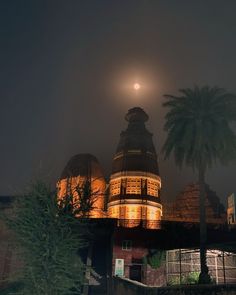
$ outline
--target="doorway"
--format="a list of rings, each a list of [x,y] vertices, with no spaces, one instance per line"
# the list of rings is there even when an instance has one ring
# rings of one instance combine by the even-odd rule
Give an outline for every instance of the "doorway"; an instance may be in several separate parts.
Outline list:
[[[134,264],[130,266],[130,279],[133,280],[141,282],[141,265],[135,264]]]

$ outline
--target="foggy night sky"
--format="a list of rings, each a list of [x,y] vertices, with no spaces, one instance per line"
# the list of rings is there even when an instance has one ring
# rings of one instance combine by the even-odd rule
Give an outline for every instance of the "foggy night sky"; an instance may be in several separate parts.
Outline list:
[[[120,132],[126,128],[124,117],[130,107],[141,106],[149,115],[148,129],[153,133],[155,146],[159,155],[159,163],[163,189],[162,199],[172,200],[186,184],[196,180],[196,176],[188,169],[179,170],[174,164],[173,160],[163,162],[163,156],[160,152],[166,136],[163,130],[164,118],[164,111],[161,105],[163,101],[163,94],[177,94],[179,88],[191,87],[195,84],[224,87],[229,91],[236,92],[236,1],[203,0],[199,1],[167,0],[122,0],[32,1],[2,0],[0,4],[0,34],[1,38],[0,71],[0,195],[17,194],[32,179],[42,176],[52,183],[56,181],[69,158],[78,153],[92,153],[97,157],[103,168],[107,179],[111,170],[111,162],[117,146]],[[236,190],[235,185],[235,163],[226,167],[216,166],[207,174],[207,181],[220,197],[224,204],[227,195]],[[137,81],[144,85],[137,97],[132,90],[131,85]]]

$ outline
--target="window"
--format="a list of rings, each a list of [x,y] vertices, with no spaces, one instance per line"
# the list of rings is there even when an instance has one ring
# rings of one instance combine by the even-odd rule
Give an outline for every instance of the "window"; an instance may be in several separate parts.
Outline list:
[[[127,183],[126,192],[128,194],[140,194],[141,192],[141,182],[140,178],[131,178],[131,177],[127,179]]]
[[[120,193],[120,189],[121,183],[120,185],[120,180],[116,181],[112,181],[110,187],[110,192],[112,196],[117,195],[121,194]]]
[[[157,182],[149,180],[148,181],[147,190],[147,194],[153,196],[158,197],[158,186]]]
[[[123,240],[122,243],[122,250],[130,251],[132,248],[132,241],[130,240]]]

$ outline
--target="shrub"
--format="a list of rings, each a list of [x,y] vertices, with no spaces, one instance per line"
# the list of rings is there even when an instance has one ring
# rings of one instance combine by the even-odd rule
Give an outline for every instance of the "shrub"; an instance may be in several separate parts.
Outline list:
[[[77,252],[84,244],[81,234],[81,222],[63,207],[58,207],[56,194],[52,192],[44,183],[38,182],[31,186],[30,190],[25,195],[18,197],[15,205],[13,217],[7,220],[8,225],[15,233],[19,248],[22,249],[21,254],[24,266],[21,276],[21,280],[24,286],[23,291],[19,291],[15,294],[33,295],[64,295],[81,294],[81,289],[84,278],[84,266]]]

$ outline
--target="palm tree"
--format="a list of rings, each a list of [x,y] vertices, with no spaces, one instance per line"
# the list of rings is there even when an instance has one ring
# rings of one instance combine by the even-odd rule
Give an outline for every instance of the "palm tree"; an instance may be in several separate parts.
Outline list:
[[[223,164],[235,157],[236,151],[236,136],[230,124],[236,120],[236,96],[222,88],[205,86],[201,87],[196,86],[192,89],[180,89],[180,96],[164,95],[167,99],[162,105],[169,109],[165,117],[166,121],[163,129],[169,133],[163,147],[163,151],[165,155],[165,159],[169,157],[172,153],[179,168],[184,164],[191,167],[198,172],[200,208],[200,256],[201,272],[199,278],[199,283],[208,283],[210,278],[206,261],[206,241],[207,235],[205,209],[205,176],[207,169],[211,167],[217,161]]]

